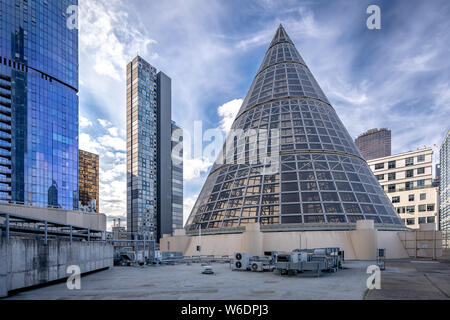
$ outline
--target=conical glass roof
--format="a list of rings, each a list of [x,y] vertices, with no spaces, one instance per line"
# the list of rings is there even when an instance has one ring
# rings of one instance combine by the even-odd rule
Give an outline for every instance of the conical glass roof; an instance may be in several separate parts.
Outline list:
[[[378,229],[402,229],[404,226],[346,129],[281,24],[273,39],[250,89],[234,122],[226,144],[212,168],[188,220],[186,232],[196,232],[200,228],[206,232],[226,232],[251,223],[261,223],[264,229],[309,230],[353,229],[357,220],[372,219]],[[251,140],[255,135],[260,143],[254,146]],[[273,165],[267,171],[268,163]]]

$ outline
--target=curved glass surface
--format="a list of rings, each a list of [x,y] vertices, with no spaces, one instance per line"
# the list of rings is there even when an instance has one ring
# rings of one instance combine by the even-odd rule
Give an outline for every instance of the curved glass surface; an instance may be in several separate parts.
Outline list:
[[[259,223],[263,225],[306,229],[311,228],[320,229],[353,228],[357,220],[371,219],[379,228],[402,229],[404,224],[397,214],[336,113],[281,25],[273,40],[232,127],[232,132],[275,130],[279,138],[276,143],[269,142],[270,158],[276,158],[279,165],[275,172],[266,172],[264,156],[252,151],[245,134],[234,138],[233,161],[221,161],[222,154],[228,154],[226,146],[211,170],[187,223],[186,230],[190,233],[200,229],[210,232],[222,232],[227,229],[253,223]],[[278,150],[276,157],[272,153],[275,146]]]

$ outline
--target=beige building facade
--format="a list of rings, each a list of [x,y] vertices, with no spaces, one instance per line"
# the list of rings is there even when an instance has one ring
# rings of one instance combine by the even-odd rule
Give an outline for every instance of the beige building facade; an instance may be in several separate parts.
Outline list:
[[[430,224],[434,224],[437,230],[438,224],[438,200],[439,192],[438,187],[433,186],[433,150],[430,148],[424,148],[414,151],[412,151],[368,161],[369,166],[398,213],[403,220],[408,228],[417,229],[424,225]]]

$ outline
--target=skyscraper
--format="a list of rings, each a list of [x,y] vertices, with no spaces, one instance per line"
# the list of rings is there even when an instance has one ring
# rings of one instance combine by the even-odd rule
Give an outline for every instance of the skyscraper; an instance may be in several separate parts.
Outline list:
[[[450,231],[450,129],[447,133],[440,150],[440,174],[439,178],[440,202],[440,224],[441,230],[446,231]]]
[[[171,136],[171,79],[161,71],[157,73],[156,69],[138,55],[127,67],[127,231],[148,235],[157,240],[164,234],[172,234],[172,195]]]
[[[186,227],[187,233],[196,234],[200,228],[207,233],[239,232],[238,228],[253,223],[264,225],[264,231],[315,230],[347,230],[354,228],[357,220],[374,220],[377,229],[402,229],[404,226],[333,108],[282,26],[277,31],[230,131],[226,145],[213,166],[188,220]],[[276,158],[273,163],[267,166],[266,158]],[[277,139],[272,139],[273,135],[281,137],[277,148]],[[267,139],[266,133],[269,128],[271,138]],[[262,143],[256,144],[251,142],[259,139]]]
[[[173,230],[183,228],[183,131],[176,123],[172,121],[172,214],[172,226]]]
[[[360,135],[355,141],[355,143],[365,160],[370,160],[390,156],[391,154],[391,131],[387,129],[383,128],[384,129],[372,129]]]
[[[44,1],[27,1],[1,0],[0,5],[0,201],[20,203],[28,205],[69,209],[77,209],[78,203],[78,30],[67,26],[69,16],[66,12],[70,5],[77,5],[78,0]]]
[[[95,212],[99,213],[99,156],[96,154],[81,150],[79,150],[79,209],[83,211]]]

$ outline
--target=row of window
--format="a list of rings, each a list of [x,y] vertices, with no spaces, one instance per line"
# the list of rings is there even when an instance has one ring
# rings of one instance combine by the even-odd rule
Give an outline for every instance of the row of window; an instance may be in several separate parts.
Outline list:
[[[417,220],[418,224],[435,223],[436,221],[435,217],[433,216],[429,216],[431,217],[419,217]],[[406,225],[415,225],[416,223],[416,219],[414,218],[408,218],[403,220]]]
[[[414,214],[416,211],[416,206],[405,206],[401,207],[397,207],[396,210],[398,214],[406,214],[406,213],[410,214]],[[423,205],[418,205],[418,212],[434,212],[435,210],[435,204],[421,204]]]
[[[388,181],[396,180],[398,177],[397,173],[395,172],[391,173],[388,173],[387,176]],[[405,173],[405,178],[413,178],[414,176],[414,169],[410,170],[406,170]],[[416,174],[419,175],[425,174],[425,167],[420,168],[416,169]],[[376,175],[376,177],[378,181],[382,181],[385,180],[386,174],[378,174],[380,175]]]
[[[390,193],[406,190],[413,190],[417,187],[418,188],[424,187],[426,182],[426,180],[419,180],[415,182],[417,183],[411,182],[413,181],[404,183],[404,188],[401,187],[402,184],[391,184],[387,185],[387,192]]]
[[[392,203],[399,203],[401,198],[399,197],[401,196],[394,196],[396,197],[392,197]],[[410,202],[415,201],[415,196],[414,194],[410,194],[409,196],[408,194],[408,201]],[[420,201],[422,201],[426,200],[426,193],[422,193],[418,196],[420,197]]]
[[[409,157],[405,159],[405,166],[410,166],[414,165],[414,161],[415,157]],[[393,160],[395,161],[389,161],[387,164],[387,168],[390,169],[395,169],[397,166],[397,161]],[[416,157],[416,162],[419,163],[425,162],[425,155],[420,155]],[[375,170],[385,169],[385,163],[378,163],[376,164],[375,165]]]
[[[187,231],[193,231],[201,229],[203,230],[208,229],[212,229],[232,227],[243,226],[250,223],[259,223],[264,225],[277,224],[301,224],[334,223],[355,223],[360,220],[372,220],[378,224],[390,224],[401,225],[401,220],[396,217],[369,215],[354,215],[332,214],[327,215],[297,215],[283,216],[255,217],[230,219],[228,216],[223,219],[207,221],[196,221],[195,224],[191,224],[187,226]]]

